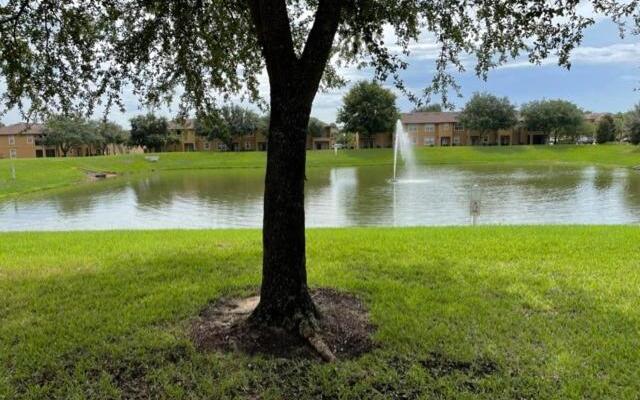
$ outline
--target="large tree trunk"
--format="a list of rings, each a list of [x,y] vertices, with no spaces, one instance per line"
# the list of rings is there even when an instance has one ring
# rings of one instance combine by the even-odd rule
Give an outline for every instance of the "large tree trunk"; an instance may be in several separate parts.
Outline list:
[[[315,308],[308,292],[307,283],[305,249],[305,226],[304,193],[306,150],[306,136],[311,106],[294,94],[295,87],[280,90],[272,95],[264,199],[263,236],[263,277],[261,289],[261,301],[253,316],[254,320],[270,325],[283,326],[295,329],[300,320],[316,316]]]
[[[325,68],[339,23],[342,4],[342,0],[319,0],[316,12],[316,18],[301,55],[296,54],[285,0],[250,0],[249,4],[258,40],[265,60],[270,83],[271,112],[267,152],[267,167],[265,181],[263,231],[263,277],[260,303],[252,315],[252,320],[267,325],[302,330],[318,315],[308,291],[306,274],[304,192],[306,149],[306,135],[312,104]]]

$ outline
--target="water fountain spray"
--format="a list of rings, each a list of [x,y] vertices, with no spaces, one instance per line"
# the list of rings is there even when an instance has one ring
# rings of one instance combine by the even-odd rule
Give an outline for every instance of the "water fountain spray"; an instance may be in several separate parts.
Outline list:
[[[408,134],[404,129],[402,123],[399,119],[396,123],[394,138],[394,153],[393,176],[393,182],[398,182],[397,173],[397,166],[399,155],[402,159],[405,167],[409,174],[412,174],[416,165],[413,144],[410,139]]]

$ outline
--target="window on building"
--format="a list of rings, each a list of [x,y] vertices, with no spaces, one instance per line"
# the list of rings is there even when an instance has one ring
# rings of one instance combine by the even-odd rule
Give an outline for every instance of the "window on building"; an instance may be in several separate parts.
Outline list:
[[[459,136],[454,136],[453,139],[453,145],[460,145],[461,140]]]
[[[417,125],[415,124],[407,124],[406,127],[408,132],[413,132],[411,133],[417,132]]]
[[[440,126],[443,131],[447,131],[447,132],[451,131],[451,124],[447,123],[445,124],[441,124]]]
[[[435,132],[435,125],[433,124],[425,124],[425,128],[426,132],[432,133]]]
[[[15,145],[15,136],[8,136],[8,144],[11,145]]]
[[[209,150],[210,148],[210,142],[206,141],[204,143],[204,148],[205,150]]]
[[[17,150],[15,149],[10,149],[9,155],[10,153],[10,158],[17,158]]]
[[[245,142],[245,150],[251,150],[252,146],[251,147],[251,142]]]
[[[457,123],[455,123],[455,128],[453,128],[457,131],[463,131],[464,129],[462,125],[463,124]]]
[[[435,144],[435,137],[431,136],[428,136],[424,138],[424,145],[427,146],[434,146]]]
[[[34,141],[33,136],[27,136],[27,143],[29,144],[33,144]]]

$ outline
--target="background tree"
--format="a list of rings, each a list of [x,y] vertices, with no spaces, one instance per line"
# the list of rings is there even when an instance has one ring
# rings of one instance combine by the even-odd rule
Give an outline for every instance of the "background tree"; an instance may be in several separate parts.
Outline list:
[[[610,115],[606,115],[602,116],[598,122],[596,130],[596,139],[597,143],[605,143],[615,141],[616,137],[615,126],[614,118]]]
[[[570,66],[570,52],[580,43],[585,28],[594,23],[593,17],[580,14],[579,2],[524,0],[516,8],[499,1],[453,0],[446,3],[428,0],[402,1],[338,0],[210,0],[188,1],[134,0],[10,0],[0,4],[0,74],[7,84],[1,95],[6,108],[18,107],[27,115],[36,115],[56,110],[69,114],[75,110],[91,113],[98,103],[123,108],[124,89],[130,87],[149,106],[159,105],[179,90],[182,112],[193,108],[199,116],[216,108],[216,100],[238,94],[260,102],[259,78],[265,68],[269,79],[270,124],[265,183],[263,233],[263,270],[260,302],[252,317],[253,322],[294,329],[312,326],[317,313],[307,289],[304,196],[307,127],[317,89],[342,83],[334,64],[368,66],[378,80],[392,79],[397,87],[415,100],[400,78],[413,42],[431,33],[440,49],[431,83],[422,93],[427,98],[438,92],[446,105],[449,91],[457,88],[455,74],[465,69],[466,54],[474,55],[476,74],[486,78],[488,70],[522,54],[533,63],[554,55],[560,65]],[[614,17],[621,24],[638,11],[638,2],[591,0],[595,10]],[[389,32],[396,34],[391,47],[386,45]]]
[[[480,134],[483,143],[489,133],[496,132],[502,129],[508,129],[516,125],[517,121],[517,116],[515,108],[506,97],[501,98],[487,93],[475,93],[466,104],[459,116],[459,122],[467,129],[471,130]]]
[[[92,156],[98,154],[105,145],[105,142],[99,131],[100,122],[95,120],[86,120],[86,127],[82,134],[82,144],[87,147],[83,148],[86,151],[85,156]]]
[[[628,112],[625,118],[625,127],[628,132],[629,137],[629,141],[633,144],[640,144],[640,103],[635,105],[633,109]]]
[[[197,135],[208,138],[207,140],[212,141],[216,139],[222,142],[227,150],[232,148],[232,139],[228,124],[224,121],[219,112],[214,112],[206,115],[202,115],[197,118],[195,122],[195,130]]]
[[[442,112],[443,109],[441,104],[435,103],[437,104],[428,104],[420,106],[414,108],[412,112]]]
[[[561,135],[571,136],[575,136],[584,120],[584,114],[576,105],[568,101],[562,100],[541,100],[527,103],[522,106],[520,112],[525,126],[529,131],[536,132],[540,132],[552,136],[555,143],[558,143]]]
[[[130,120],[131,127],[129,140],[130,144],[143,147],[147,150],[151,150],[158,152],[165,150],[166,146],[170,144],[177,143],[178,139],[169,133],[167,119],[163,117],[158,117],[151,113],[137,116]]]
[[[617,141],[621,142],[627,137],[628,133],[626,129],[625,123],[625,119],[626,113],[620,112],[616,112],[613,116],[615,126],[616,138]]]
[[[396,121],[399,116],[399,112],[395,104],[396,96],[389,90],[384,88],[378,83],[374,81],[359,81],[347,93],[343,99],[343,106],[338,110],[337,121],[345,125],[343,127],[344,131],[356,132],[367,142],[366,147],[372,147],[372,143],[371,139],[374,134],[386,132],[393,132]]]
[[[68,153],[71,149],[81,146],[86,139],[87,135],[91,128],[87,120],[77,115],[71,116],[55,115],[48,118],[45,124],[44,133],[44,143],[48,146],[54,146],[60,150],[65,158]]]
[[[583,120],[578,126],[578,127],[567,132],[565,135],[573,139],[573,143],[593,143],[595,140],[597,126],[585,120]]]
[[[339,130],[336,135],[335,139],[336,143],[341,145],[348,149],[354,149],[356,146],[356,137],[355,133],[343,130]]]
[[[309,121],[308,130],[309,134],[313,137],[318,137],[322,136],[323,133],[327,126],[327,124],[320,120],[314,117],[311,117]]]
[[[264,130],[264,120],[255,112],[249,109],[236,105],[226,105],[219,109],[205,116],[201,116],[197,119],[196,126],[196,133],[202,136],[206,136],[209,140],[218,139],[222,141],[228,148],[232,147],[234,137],[242,138],[245,136]]]
[[[99,150],[103,154],[108,155],[110,152],[110,146],[122,145],[128,142],[129,136],[128,132],[122,128],[119,124],[109,121],[99,121],[96,128],[97,134],[101,138]]]
[[[245,136],[255,134],[258,130],[261,124],[259,115],[255,112],[247,108],[236,105],[230,105],[228,106],[224,106],[220,111],[222,120],[227,126],[228,131],[232,138],[237,137],[243,139]]]

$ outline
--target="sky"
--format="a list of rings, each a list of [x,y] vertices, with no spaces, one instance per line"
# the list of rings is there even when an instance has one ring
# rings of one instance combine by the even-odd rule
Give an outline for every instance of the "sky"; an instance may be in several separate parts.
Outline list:
[[[474,92],[487,92],[500,96],[507,96],[516,106],[532,100],[559,98],[574,102],[583,109],[594,112],[614,112],[630,110],[640,99],[640,80],[640,37],[631,36],[621,39],[616,26],[610,20],[598,19],[596,23],[586,30],[582,44],[573,51],[571,70],[556,65],[554,59],[549,59],[541,65],[534,65],[522,60],[515,60],[490,72],[486,81],[476,77],[471,64],[470,72],[459,74],[457,78],[462,90],[462,98],[454,97],[450,99],[459,110]],[[410,66],[401,76],[407,86],[418,90],[427,86],[432,78],[435,45],[426,38],[413,46],[413,53],[407,60]],[[315,100],[312,115],[328,123],[335,121],[337,112],[342,103],[342,98],[352,84],[361,79],[372,79],[370,71],[349,69],[342,71],[349,81],[346,87],[319,93]],[[130,118],[147,110],[141,107],[136,97],[127,93],[124,98],[126,112],[112,111],[109,118],[128,128]],[[11,109],[1,120],[6,124],[18,122],[22,119],[17,111]],[[397,105],[402,112],[409,112],[414,105],[398,93]],[[172,118],[178,108],[156,109],[156,113]],[[262,87],[268,88],[265,77]]]

